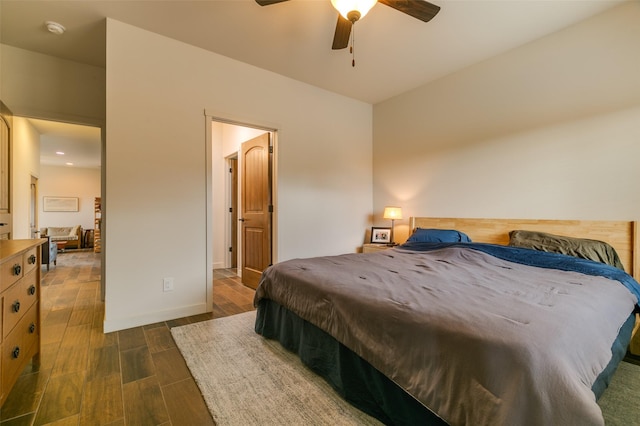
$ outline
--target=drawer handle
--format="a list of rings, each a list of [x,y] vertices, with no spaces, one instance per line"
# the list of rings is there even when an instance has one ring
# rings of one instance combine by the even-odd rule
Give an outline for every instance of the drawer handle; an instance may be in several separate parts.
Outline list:
[[[19,301],[15,301],[12,305],[12,311],[15,313],[19,312],[20,308],[20,303]]]
[[[32,322],[29,327],[29,333],[32,334],[35,332],[36,328],[36,327],[35,323]]]
[[[17,359],[19,357],[20,353],[20,349],[17,345],[12,351],[11,354],[13,359]]]
[[[36,291],[36,289],[35,285],[31,285],[28,289],[28,295],[32,295],[31,296],[35,295]]]
[[[22,269],[20,264],[15,264],[12,269],[13,269],[13,275],[17,276],[21,274],[21,269]]]
[[[37,259],[35,255],[33,254],[28,257],[28,264],[34,264],[36,263],[36,259]]]

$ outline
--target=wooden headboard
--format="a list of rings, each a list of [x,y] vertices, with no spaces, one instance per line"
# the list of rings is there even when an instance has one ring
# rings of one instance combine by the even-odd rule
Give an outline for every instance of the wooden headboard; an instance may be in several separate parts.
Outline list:
[[[545,232],[570,237],[594,239],[606,242],[615,248],[627,272],[639,281],[640,277],[640,233],[637,221],[595,221],[573,220],[539,220],[517,219],[486,219],[411,217],[410,222],[410,229],[413,230],[418,227],[423,228],[454,229],[465,233],[475,242],[479,242],[506,245],[509,241],[509,232],[513,230],[528,230]]]

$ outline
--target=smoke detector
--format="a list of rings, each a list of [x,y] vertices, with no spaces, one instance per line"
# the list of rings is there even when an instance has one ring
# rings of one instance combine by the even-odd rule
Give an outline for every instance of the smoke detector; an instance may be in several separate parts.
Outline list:
[[[63,34],[66,30],[66,28],[62,25],[56,22],[52,21],[47,21],[46,20],[45,25],[48,31],[54,34],[59,35]]]

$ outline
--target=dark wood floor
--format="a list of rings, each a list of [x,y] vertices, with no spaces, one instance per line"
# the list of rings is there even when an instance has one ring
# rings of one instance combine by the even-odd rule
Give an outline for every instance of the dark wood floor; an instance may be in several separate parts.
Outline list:
[[[42,345],[41,366],[36,369],[29,367],[23,372],[0,412],[0,426],[31,425],[213,425],[212,420],[198,389],[170,334],[171,327],[235,314],[251,310],[254,291],[242,285],[232,271],[215,271],[213,285],[214,309],[212,313],[106,334],[102,332],[104,305],[100,300],[100,256],[89,251],[68,251],[58,255],[58,264],[48,272],[42,267]]]

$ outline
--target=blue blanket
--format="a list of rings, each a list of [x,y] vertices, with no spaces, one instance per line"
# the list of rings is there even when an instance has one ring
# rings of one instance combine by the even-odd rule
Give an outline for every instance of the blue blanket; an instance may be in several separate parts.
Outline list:
[[[440,249],[447,247],[464,247],[484,252],[500,259],[531,266],[568,271],[572,271],[594,276],[601,276],[618,281],[626,287],[636,298],[640,302],[640,285],[635,279],[625,272],[615,267],[597,262],[561,254],[539,251],[523,248],[481,243],[427,243],[412,242],[401,245],[397,248],[418,251],[428,251]]]

